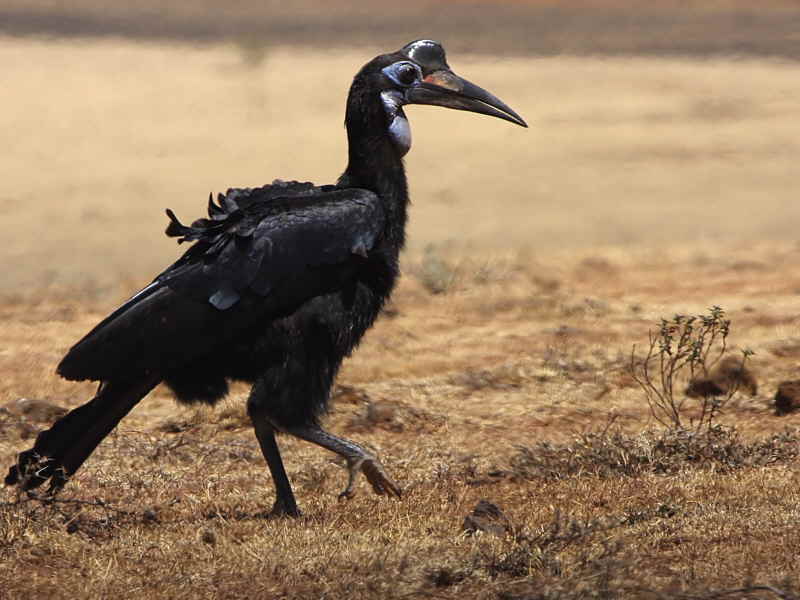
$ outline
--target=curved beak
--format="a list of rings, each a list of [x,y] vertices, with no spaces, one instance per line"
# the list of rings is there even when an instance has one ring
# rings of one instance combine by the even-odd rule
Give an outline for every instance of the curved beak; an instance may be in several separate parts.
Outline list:
[[[528,127],[523,118],[498,98],[489,92],[445,69],[442,69],[429,74],[420,83],[406,91],[406,102],[412,104],[433,105],[479,113],[500,118],[524,127]]]

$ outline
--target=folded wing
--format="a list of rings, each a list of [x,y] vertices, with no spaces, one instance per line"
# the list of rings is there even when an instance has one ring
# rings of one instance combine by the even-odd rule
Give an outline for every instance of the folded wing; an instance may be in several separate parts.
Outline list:
[[[171,211],[167,235],[195,243],[181,258],[89,332],[62,360],[57,371],[68,379],[114,380],[135,378],[154,373],[164,374],[212,351],[263,320],[290,314],[305,302],[340,285],[343,278],[353,277],[380,237],[386,218],[377,196],[367,190],[329,186],[315,187],[309,183],[278,183],[253,190],[230,190],[216,202],[209,201],[209,217],[183,226]]]

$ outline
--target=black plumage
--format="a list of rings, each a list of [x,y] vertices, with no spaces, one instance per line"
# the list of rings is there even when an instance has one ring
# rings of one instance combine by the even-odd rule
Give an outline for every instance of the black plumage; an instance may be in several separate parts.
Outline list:
[[[355,77],[347,100],[348,167],[335,185],[277,181],[256,189],[232,189],[208,203],[208,217],[184,226],[169,209],[167,235],[192,244],[179,260],[95,327],[68,352],[57,368],[66,379],[100,381],[97,395],[39,435],[33,448],[20,454],[5,481],[30,490],[50,480],[50,492],[58,491],[118,422],[159,382],[167,383],[180,401],[214,403],[227,394],[229,379],[253,383],[247,408],[277,489],[273,514],[299,514],[275,439],[275,432],[289,433],[340,454],[347,460],[351,479],[342,495],[351,496],[357,472],[363,472],[377,493],[401,494],[375,457],[356,444],[330,434],[320,427],[336,372],[381,311],[399,276],[398,259],[404,243],[408,194],[402,158],[410,146],[410,130],[402,107],[408,103],[433,104],[493,115],[524,126],[524,121],[494,96],[451,73],[440,44],[423,39],[367,63]]]

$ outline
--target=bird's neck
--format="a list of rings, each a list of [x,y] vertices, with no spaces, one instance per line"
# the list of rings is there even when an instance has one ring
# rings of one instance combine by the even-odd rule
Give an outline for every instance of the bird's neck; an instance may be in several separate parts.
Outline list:
[[[367,189],[377,194],[384,204],[387,216],[386,240],[399,251],[404,244],[407,215],[408,195],[403,159],[404,150],[393,141],[386,112],[379,93],[372,93],[354,83],[349,95],[346,117],[349,151],[349,164],[337,183],[341,186]]]

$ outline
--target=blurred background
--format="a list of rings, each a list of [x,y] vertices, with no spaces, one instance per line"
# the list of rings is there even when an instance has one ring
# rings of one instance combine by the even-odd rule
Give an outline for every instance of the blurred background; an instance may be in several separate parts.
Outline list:
[[[413,206],[407,261],[429,250],[486,256],[531,252],[546,254],[603,247],[631,253],[677,246],[694,248],[796,239],[799,213],[796,188],[800,141],[800,76],[800,2],[779,0],[757,3],[746,0],[638,2],[634,0],[423,1],[377,2],[156,0],[108,1],[1,0],[0,5],[0,58],[4,91],[0,100],[0,134],[6,145],[0,164],[3,186],[0,192],[0,262],[5,266],[0,295],[15,298],[39,295],[49,287],[79,289],[89,297],[124,296],[173,260],[179,249],[162,234],[169,206],[185,221],[201,215],[208,192],[270,183],[275,177],[332,183],[345,166],[344,101],[352,75],[368,59],[422,36],[443,42],[453,70],[497,94],[530,122],[527,132],[495,119],[429,107],[409,108],[415,143],[407,159]]]

